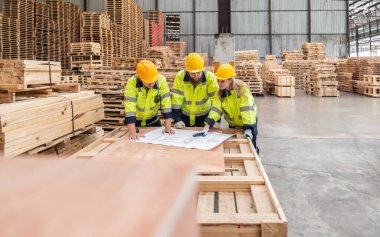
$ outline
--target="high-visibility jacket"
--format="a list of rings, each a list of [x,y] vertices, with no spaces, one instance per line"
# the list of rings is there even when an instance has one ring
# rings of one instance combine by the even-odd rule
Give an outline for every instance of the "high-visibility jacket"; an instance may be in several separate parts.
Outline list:
[[[255,103],[252,95],[248,88],[241,87],[241,93],[239,98],[235,90],[227,91],[228,90],[223,90],[219,99],[220,106],[224,115],[224,117],[229,124],[234,127],[241,127],[245,130],[250,128],[253,132],[256,125],[257,117],[257,107]]]
[[[177,73],[172,91],[172,96],[173,118],[175,123],[181,121],[181,114],[189,116],[191,126],[195,125],[195,117],[199,117],[206,116],[205,122],[207,122],[212,127],[217,120],[221,113],[221,109],[214,105],[214,101],[217,100],[219,87],[213,73],[209,72],[205,70],[202,72],[201,81],[194,87],[189,74],[186,70],[182,70]]]
[[[141,126],[146,126],[146,121],[153,118],[157,117],[158,111],[161,107],[163,114],[164,119],[168,119],[172,117],[171,97],[168,84],[165,77],[159,74],[159,79],[151,89],[144,88],[143,82],[135,75],[128,79],[127,84],[125,90],[124,97],[125,119],[127,124],[132,123],[136,123],[136,120],[141,122]]]

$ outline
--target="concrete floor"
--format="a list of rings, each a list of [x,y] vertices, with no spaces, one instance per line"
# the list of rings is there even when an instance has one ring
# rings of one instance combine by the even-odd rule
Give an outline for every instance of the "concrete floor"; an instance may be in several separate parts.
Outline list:
[[[307,95],[302,91],[298,91],[295,98],[280,98],[273,96],[255,97],[259,112],[259,130],[258,145],[260,149],[260,156],[289,222],[288,226],[289,236],[304,236],[311,237],[315,236],[380,237],[380,98],[372,98],[343,92],[339,98],[323,98]]]

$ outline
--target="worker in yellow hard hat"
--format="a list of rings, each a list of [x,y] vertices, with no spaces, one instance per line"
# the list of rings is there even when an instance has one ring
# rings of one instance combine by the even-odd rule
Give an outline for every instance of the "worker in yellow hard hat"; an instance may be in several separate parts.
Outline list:
[[[231,128],[242,128],[244,132],[244,137],[251,139],[253,144],[259,154],[259,152],[256,143],[257,133],[258,135],[257,122],[257,107],[249,88],[243,81],[235,78],[236,76],[234,68],[229,64],[222,64],[217,70],[215,74],[220,88],[219,93],[219,103],[225,119]]]
[[[129,135],[129,139],[136,140],[138,136],[136,130],[136,126],[150,126],[152,127],[162,125],[158,116],[158,110],[161,109],[165,120],[163,133],[174,134],[174,129],[171,128],[172,116],[172,112],[171,97],[168,84],[165,77],[158,73],[156,66],[153,62],[146,60],[142,60],[137,64],[136,75],[135,75],[128,79],[125,90],[124,96],[125,118],[125,123],[128,127]]]
[[[219,117],[221,113],[221,110],[214,106],[214,102],[217,98],[217,93],[219,89],[217,82],[212,72],[204,70],[204,60],[198,53],[191,53],[186,57],[185,64],[186,69],[178,72],[175,78],[174,85],[172,92],[172,100],[174,127],[180,129],[186,127],[203,127],[202,131],[203,135],[207,135],[208,129],[213,127],[216,121],[215,119]]]

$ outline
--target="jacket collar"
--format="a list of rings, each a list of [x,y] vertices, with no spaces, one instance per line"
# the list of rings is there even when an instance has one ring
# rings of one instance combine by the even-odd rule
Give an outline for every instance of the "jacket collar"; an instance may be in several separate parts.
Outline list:
[[[230,93],[232,92],[225,90],[223,90],[221,96],[221,98],[224,98],[232,94]]]
[[[186,82],[190,82],[191,79],[190,75],[187,71],[187,70],[184,71],[185,73],[184,81]],[[202,74],[201,79],[202,83],[206,83],[207,79],[206,81],[206,75],[205,70],[202,70]]]
[[[137,79],[136,86],[138,88],[144,87],[144,85],[142,81],[141,81],[137,75],[135,75],[136,79]],[[158,89],[156,90],[160,89],[158,87],[158,82],[157,80],[153,87],[153,89]]]

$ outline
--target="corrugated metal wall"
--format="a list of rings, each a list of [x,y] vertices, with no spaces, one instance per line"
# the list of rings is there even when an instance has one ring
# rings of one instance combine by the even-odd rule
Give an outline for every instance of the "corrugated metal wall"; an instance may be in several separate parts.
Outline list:
[[[231,30],[235,35],[236,50],[243,50],[258,49],[262,58],[269,53],[271,48],[273,53],[279,56],[282,50],[300,49],[302,44],[308,40],[308,0],[236,0],[231,0]],[[214,44],[214,34],[218,33],[218,0],[158,0],[158,9],[166,13],[180,14],[181,18],[181,40],[188,42],[188,51],[206,52],[213,56]],[[310,0],[311,40],[326,43],[328,56],[338,56],[343,57],[347,55],[346,38],[346,0]],[[104,0],[87,0],[87,11],[105,11]],[[155,9],[155,0],[135,0],[145,11]],[[79,4],[83,10],[85,0],[66,0]],[[194,25],[193,1],[195,4],[195,28]],[[269,26],[271,15],[271,33]],[[271,14],[269,9],[271,1]]]

